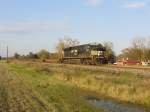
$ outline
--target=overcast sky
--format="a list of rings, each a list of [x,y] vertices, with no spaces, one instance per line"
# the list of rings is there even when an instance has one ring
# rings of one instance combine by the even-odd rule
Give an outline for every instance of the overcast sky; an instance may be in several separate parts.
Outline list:
[[[110,41],[114,43],[114,50],[118,53],[124,48],[130,46],[131,40],[136,36],[143,36],[145,37],[150,36],[150,0],[0,0],[0,55],[1,53],[4,57],[6,53],[6,46],[9,46],[10,55],[12,55],[16,52],[23,54],[25,54],[31,51],[36,52],[42,49],[46,49],[52,52],[55,50],[55,46],[58,40],[59,39],[65,36],[69,36],[78,39],[81,43],[81,44],[93,42],[99,42]]]

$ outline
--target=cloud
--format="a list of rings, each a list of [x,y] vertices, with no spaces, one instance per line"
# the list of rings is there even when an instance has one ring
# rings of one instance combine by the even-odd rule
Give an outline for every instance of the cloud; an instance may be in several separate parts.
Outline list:
[[[92,6],[97,6],[102,4],[103,2],[103,0],[86,0],[87,3]]]
[[[123,6],[126,8],[133,9],[140,9],[145,7],[146,5],[146,3],[144,2],[132,2],[134,3],[129,3]]]
[[[33,32],[46,31],[61,31],[67,29],[68,27],[67,23],[63,22],[32,22],[28,23],[30,22],[26,22],[24,23],[20,23],[6,24],[0,25],[0,33],[29,33]]]

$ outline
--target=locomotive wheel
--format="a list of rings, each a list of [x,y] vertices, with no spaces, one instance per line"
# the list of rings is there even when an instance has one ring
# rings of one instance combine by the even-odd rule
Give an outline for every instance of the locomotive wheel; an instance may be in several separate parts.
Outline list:
[[[83,64],[84,63],[84,59],[80,59],[80,64]]]
[[[87,65],[87,61],[85,59],[83,63],[85,65]]]
[[[80,63],[86,65],[87,64],[87,60],[85,59],[80,59]]]

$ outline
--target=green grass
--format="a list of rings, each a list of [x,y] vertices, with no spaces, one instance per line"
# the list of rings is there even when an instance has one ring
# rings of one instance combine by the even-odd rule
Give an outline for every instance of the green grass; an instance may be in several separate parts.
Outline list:
[[[47,64],[45,64],[35,63],[26,63],[21,65],[19,64],[11,64],[10,67],[11,71],[12,71],[16,72],[19,77],[30,86],[47,102],[53,105],[58,111],[65,112],[69,112],[76,111],[76,109],[82,112],[92,112],[101,111],[95,109],[86,103],[86,97],[92,97],[90,96],[111,98],[120,102],[130,103],[148,108],[150,108],[150,76],[146,76],[143,74],[150,74],[148,73],[142,72],[139,70],[124,69],[120,69],[108,67],[108,68],[103,66],[101,67],[84,66],[72,65]]]
[[[58,71],[54,72],[54,70],[49,70],[44,67],[40,67],[40,68],[36,66],[34,67],[28,67],[28,66],[12,64],[9,68],[11,72],[12,72],[24,82],[28,87],[32,88],[32,91],[36,92],[41,99],[48,105],[50,104],[54,108],[56,112],[98,112],[101,110],[98,110],[91,106],[87,103],[85,98],[87,94],[84,94],[89,92],[90,95],[90,93],[91,92],[80,88],[73,84],[67,84],[69,83],[62,80],[60,80],[56,77],[55,76]],[[92,91],[91,94],[93,94]]]

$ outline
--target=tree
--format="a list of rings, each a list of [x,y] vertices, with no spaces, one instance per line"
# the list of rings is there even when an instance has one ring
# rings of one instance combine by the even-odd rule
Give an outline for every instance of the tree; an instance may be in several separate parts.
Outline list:
[[[133,60],[144,61],[148,61],[150,58],[150,49],[149,44],[150,46],[150,41],[146,38],[141,37],[137,37],[133,39],[132,42],[131,47],[127,48],[122,50],[122,52],[121,56],[124,58],[128,58]]]
[[[30,59],[37,59],[38,58],[37,54],[35,54],[31,52],[29,52],[29,53],[26,57]]]
[[[17,53],[15,53],[14,56],[15,59],[19,59],[20,57],[21,56]]]
[[[132,55],[134,55],[137,59],[138,60],[140,61],[145,60],[144,58],[146,46],[145,45],[146,40],[145,42],[145,38],[137,37],[133,39],[132,44],[132,53],[133,51]]]
[[[70,47],[74,46],[79,45],[80,42],[76,39],[73,39],[69,37],[64,37],[64,38],[59,40],[58,44],[56,45],[56,49],[60,59],[61,56],[62,58],[64,48]]]
[[[113,43],[111,42],[104,42],[103,45],[104,46],[106,50],[104,54],[106,58],[110,63],[114,63],[115,62],[115,58],[116,58],[115,54],[113,50]]]
[[[37,53],[38,59],[39,57],[42,61],[46,61],[47,58],[48,60],[49,56],[49,52],[46,50],[42,49],[41,51]]]

